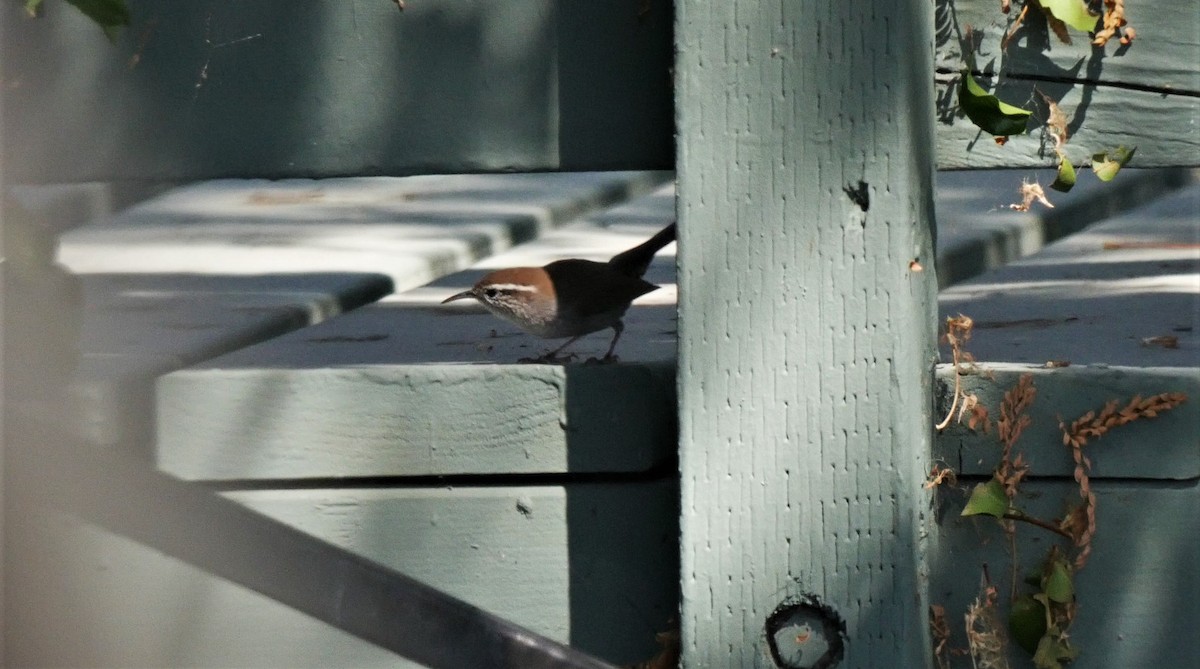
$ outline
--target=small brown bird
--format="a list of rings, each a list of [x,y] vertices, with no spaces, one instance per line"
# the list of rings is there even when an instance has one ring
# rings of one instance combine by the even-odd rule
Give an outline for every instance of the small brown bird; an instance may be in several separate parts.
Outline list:
[[[634,299],[660,287],[642,279],[654,255],[676,238],[676,225],[672,223],[647,241],[615,256],[606,263],[579,259],[558,260],[541,267],[522,267],[497,270],[483,277],[472,288],[445,299],[442,304],[473,297],[494,314],[515,324],[525,331],[543,338],[570,338],[565,344],[535,360],[541,362],[556,361],[561,351],[583,336],[610,327],[614,330],[614,336],[602,361],[614,361],[613,351],[624,328],[622,318]]]

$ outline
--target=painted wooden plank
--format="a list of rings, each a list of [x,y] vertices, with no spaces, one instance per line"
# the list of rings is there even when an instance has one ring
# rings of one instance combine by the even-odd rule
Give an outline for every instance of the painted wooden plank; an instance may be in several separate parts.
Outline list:
[[[1200,184],[1192,186],[1106,221],[1051,245],[1034,255],[942,292],[938,303],[943,315],[966,314],[975,320],[975,333],[969,348],[979,361],[1043,364],[1049,361],[1068,361],[1074,365],[1098,364],[1137,367],[1200,368],[1200,215]]]
[[[1083,33],[1073,33],[1072,45],[1064,44],[1048,32],[1044,20],[1034,12],[1005,50],[1001,44],[1017,12],[1005,16],[997,2],[982,0],[974,2],[937,2],[938,151],[940,168],[977,168],[984,165],[1034,166],[1056,164],[1052,141],[1042,135],[1039,122],[1030,123],[1035,130],[1029,136],[1013,137],[1001,148],[956,112],[957,101],[953,91],[958,73],[967,63],[963,45],[973,44],[976,72],[999,76],[998,97],[1029,109],[1040,105],[1035,89],[1055,99],[1068,117],[1071,137],[1066,150],[1077,165],[1093,153],[1123,145],[1140,147],[1135,164],[1146,167],[1162,165],[1195,165],[1200,158],[1200,139],[1194,129],[1200,114],[1200,22],[1193,2],[1181,0],[1129,8],[1129,19],[1139,35],[1130,47],[1122,47],[1114,40],[1105,49],[1093,48]],[[983,77],[984,84],[996,84],[996,76]],[[1046,118],[1044,105],[1039,107],[1038,118]]]
[[[673,483],[435,489],[268,490],[225,493],[249,508],[419,580],[530,629],[616,663],[638,662],[656,654],[655,633],[667,629],[677,601],[677,554],[672,548],[677,502]],[[25,614],[14,624],[13,657],[53,666],[163,666],[420,667],[245,588],[132,540],[64,514],[40,514],[41,528],[24,527],[22,556],[41,555],[42,564],[21,563],[22,573],[30,577],[53,565],[54,588],[37,578],[26,579],[13,593]]]
[[[163,373],[304,327],[377,299],[397,285],[402,288],[421,284],[574,217],[647,190],[670,176],[665,172],[577,174],[469,175],[267,182],[254,180],[208,182],[177,189],[63,236],[57,257],[84,278],[84,316],[81,345],[82,362],[73,387],[80,434],[91,442],[110,444],[143,436],[152,424],[152,381]]]
[[[1147,169],[1126,168],[1117,181],[1102,183],[1089,171],[1080,174],[1075,188],[1066,194],[1046,189],[1046,196],[1054,208],[1037,205],[1026,211],[1014,211],[1010,205],[1021,201],[1019,190],[1024,183],[1051,184],[1055,178],[1055,170],[938,171],[935,195],[937,218],[937,271],[940,288],[944,288],[1012,262],[1037,251],[1046,245],[1095,223],[1147,204],[1175,190],[1195,182],[1200,173],[1184,168]]]
[[[1192,185],[1111,218],[1057,242],[1024,259],[944,291],[938,299],[943,317],[963,313],[973,318],[976,328],[966,349],[981,363],[981,373],[963,379],[967,393],[976,393],[994,412],[1002,395],[1022,373],[1033,373],[1040,392],[1031,410],[1035,423],[1022,444],[1040,474],[1068,476],[1073,468],[1057,427],[1059,417],[1071,420],[1089,410],[1099,410],[1108,401],[1169,392],[1186,392],[1192,400],[1155,421],[1139,421],[1108,434],[1098,447],[1111,454],[1095,475],[1180,479],[1200,477],[1200,402],[1200,258],[1200,185]],[[962,472],[986,475],[995,463],[994,439],[955,428],[938,440],[939,455]],[[953,373],[944,366],[938,371],[941,387],[940,411],[947,412],[952,402]]]
[[[82,289],[81,322],[76,340],[79,359],[70,382],[76,433],[92,443],[109,444],[142,440],[153,423],[151,398],[154,379],[163,373],[304,327],[377,299],[392,290],[390,280],[379,274],[312,274],[300,275],[220,276],[164,274],[85,274],[78,277]]]
[[[1195,67],[1200,52],[1200,22],[1192,2],[1173,0],[1140,6],[1126,5],[1129,26],[1136,29],[1137,38],[1127,48],[1114,39],[1103,49],[1093,47],[1084,33],[1070,30],[1071,44],[1065,44],[1048,30],[1044,19],[1035,11],[1031,12],[1006,48],[1002,48],[1003,39],[1017,17],[1017,10],[1008,15],[1001,11],[1001,3],[984,0],[936,2],[936,66],[943,71],[958,71],[965,63],[964,47],[973,43],[977,70],[988,72],[1004,71],[1014,78],[1048,77],[1055,72],[1064,80],[1078,79],[1101,80],[1111,85],[1161,89],[1193,94],[1200,91],[1200,71]]]
[[[381,0],[322,0],[300,8],[283,0],[234,5],[212,1],[188,3],[140,2],[133,5],[133,25],[113,44],[72,8],[48,3],[42,20],[26,20],[18,3],[5,7],[4,93],[11,100],[5,133],[9,137],[10,181],[187,180],[228,176],[276,177],[495,171],[666,168],[673,164],[670,3],[660,1],[557,4],[546,0],[424,1],[401,11]],[[1049,165],[1053,157],[1037,137],[1014,139],[1002,150],[956,115],[952,79],[964,64],[960,41],[971,26],[981,71],[1004,73],[1001,94],[1015,104],[1029,101],[1033,85],[1059,99],[1075,122],[1070,150],[1075,157],[1122,143],[1137,145],[1139,166],[1195,164],[1200,151],[1193,124],[1200,113],[1200,30],[1191,0],[1143,3],[1130,13],[1139,36],[1131,47],[1092,51],[1083,38],[1065,46],[1046,37],[1043,23],[1032,21],[1005,53],[999,48],[1008,20],[994,0],[936,2],[937,62],[928,75],[939,80],[938,164],[945,168]],[[837,63],[844,77],[856,74],[846,63]]]
[[[329,543],[217,496],[214,492],[158,473],[143,460],[116,449],[84,449],[49,438],[45,428],[35,431],[39,448],[22,450],[7,463],[13,467],[17,548],[6,562],[6,585],[11,585],[15,615],[4,620],[17,640],[8,649],[19,666],[157,666],[202,665],[341,666],[364,656],[374,665],[382,657],[284,608],[291,607],[359,638],[436,667],[610,666],[596,662],[566,662],[573,654],[533,631],[442,594],[388,566],[406,555],[421,554],[421,539],[444,545],[477,538],[481,548],[512,548],[512,553],[485,552],[480,569],[459,574],[437,567],[452,583],[480,578],[478,591],[506,592],[517,602],[527,595],[510,581],[487,580],[513,569],[497,562],[520,557],[520,589],[541,581],[545,592],[566,581],[572,609],[560,612],[571,621],[572,641],[578,628],[616,621],[621,630],[645,624],[627,612],[639,610],[651,618],[667,613],[674,598],[673,553],[654,553],[672,533],[677,498],[673,481],[649,481],[636,485],[593,484],[555,495],[556,487],[525,488],[526,496],[502,499],[515,491],[486,488],[478,505],[453,503],[473,490],[440,491],[455,514],[430,517],[421,513],[437,505],[418,491],[413,514],[405,514],[405,494],[372,496],[362,490],[297,493],[296,513],[305,513],[316,498],[334,511],[315,523],[334,534]],[[605,640],[608,649],[654,644],[650,630],[626,640]],[[361,536],[375,559],[350,552],[332,543]],[[547,649],[564,663],[531,664],[532,649]],[[527,537],[523,545],[504,531],[493,537],[497,523]],[[470,557],[447,555],[444,562],[472,565]],[[229,584],[236,583],[268,596],[261,599]],[[388,527],[412,529],[401,536],[388,533]],[[565,580],[558,576],[564,563],[571,571]],[[617,603],[628,593],[635,602]]]
[[[789,637],[788,664],[779,664],[767,622],[789,596],[812,591],[845,620],[847,667],[927,666],[928,650],[919,537],[923,530],[917,497],[929,447],[935,273],[916,268],[933,257],[933,86],[924,73],[932,69],[932,5],[918,1],[879,4],[800,2],[771,6],[747,2],[677,3],[678,204],[680,221],[680,400],[683,584],[682,624],[684,665],[700,667],[812,666],[813,657],[796,662],[798,630]]]
[[[144,179],[173,180],[253,175],[261,177],[363,175],[452,172],[670,168],[672,161],[669,1],[581,3],[566,9],[551,0],[487,0],[409,3],[402,13],[388,0],[330,0],[299,5],[281,0],[235,5],[213,0],[203,2],[131,2],[132,24],[111,46],[98,29],[71,7],[47,2],[42,20],[24,20],[22,6],[7,4],[4,74],[13,112],[4,133],[13,138],[9,155],[27,157],[9,178],[15,181]]]
[[[981,365],[980,373],[960,378],[964,392],[975,395],[995,420],[1004,392],[1015,386],[1021,374],[1032,374],[1037,396],[1027,412],[1033,422],[1023,433],[1018,446],[1035,475],[1071,478],[1075,467],[1068,449],[1063,446],[1059,420],[1072,421],[1088,411],[1100,411],[1109,400],[1119,400],[1122,406],[1135,396],[1147,397],[1165,392],[1184,392],[1190,399],[1184,404],[1152,420],[1139,420],[1111,431],[1088,446],[1093,478],[1131,478],[1180,480],[1200,478],[1200,372],[1194,367],[1142,367],[1076,366],[1054,369],[1019,364],[987,362]],[[998,462],[1000,447],[994,430],[989,434],[975,433],[956,423],[937,436],[934,457],[963,475],[989,476]],[[938,367],[938,411],[945,416],[953,402],[954,376],[949,364]]]
[[[1067,117],[1079,122],[1065,149],[1077,169],[1085,169],[1093,153],[1113,150],[1120,146],[1138,148],[1130,165],[1147,168],[1174,165],[1193,166],[1200,162],[1200,135],[1195,131],[1196,119],[1200,117],[1200,98],[1193,94],[1173,94],[1076,83],[1054,85],[1039,81],[1005,79],[994,93],[1002,99],[1032,109],[1033,85],[1056,98]],[[936,135],[939,167],[943,169],[976,169],[994,167],[1033,167],[1056,166],[1058,162],[1053,150],[1053,142],[1036,123],[1031,123],[1032,131],[1025,135],[1013,136],[1002,146],[968,120],[953,117],[952,103],[946,103],[948,92],[956,86],[957,74],[939,77],[938,94],[943,113]]]
[[[640,471],[670,459],[674,449],[672,373],[668,365],[633,364],[607,367],[561,366],[357,364],[349,367],[328,366],[297,369],[182,370],[161,378],[157,392],[157,457],[160,468],[184,479],[263,479],[617,471]]]
[[[91,354],[174,356],[189,364],[333,317],[377,300],[391,291],[391,282],[382,275],[366,273],[316,273],[243,276],[222,276],[191,274],[80,274],[83,291],[83,326],[80,341],[81,351]]]
[[[624,471],[642,471],[673,458],[676,444],[674,377],[675,352],[673,271],[669,246],[647,273],[648,280],[667,287],[643,297],[626,316],[617,365],[514,365],[518,360],[550,349],[550,342],[533,338],[475,306],[437,305],[440,300],[473,283],[485,269],[454,275],[315,326],[169,374],[159,381],[157,391],[157,463],[165,471],[185,479],[282,479],[318,477]],[[640,242],[673,220],[673,199],[668,190],[634,200],[591,222],[568,226],[483,263],[487,267],[542,264],[556,257],[606,258]],[[609,334],[598,333],[575,344],[582,358],[602,353]]]
[[[217,180],[176,189],[92,225],[73,230],[63,236],[58,260],[78,273],[193,273],[223,275],[332,272],[373,272],[389,276],[397,291],[417,286],[533,237],[563,222],[648,191],[671,177],[663,171],[561,174],[449,175],[397,178],[360,178],[317,180]]]
[[[0,555],[9,556],[8,531],[5,518],[9,493],[6,483],[9,475],[5,464],[9,458],[7,454],[14,431],[6,425],[0,424]],[[0,257],[5,257],[10,251],[8,247],[11,228],[8,222],[8,203],[0,198]],[[6,158],[4,133],[0,133],[0,193],[6,190],[5,168]],[[4,387],[0,387],[0,421],[7,421],[13,408]],[[7,649],[7,625],[0,623],[0,665],[9,665]],[[0,295],[6,296],[5,303],[0,310],[8,308],[11,293],[7,277],[8,271],[0,272]],[[11,351],[6,344],[5,338],[0,336],[0,360],[4,363],[7,378],[12,368],[8,362]],[[6,586],[7,578],[0,578],[0,611],[11,611]],[[4,127],[5,111],[4,97],[0,94],[0,127]],[[4,34],[8,19],[0,12],[0,34]],[[11,329],[11,321],[4,317],[5,324]],[[0,576],[6,576],[4,568],[0,566]]]
[[[1200,619],[1200,583],[1195,566],[1200,560],[1196,518],[1200,512],[1200,488],[1194,479],[1173,483],[1092,481],[1097,497],[1097,529],[1088,565],[1076,575],[1077,619],[1070,631],[1071,643],[1082,651],[1074,665],[1082,667],[1200,667],[1200,647],[1194,643],[1196,621]],[[980,517],[964,518],[958,516],[965,494],[938,490],[939,548],[931,554],[930,585],[932,602],[944,606],[952,632],[951,647],[966,648],[961,616],[979,591],[982,570],[985,563],[1003,602],[1007,602],[1010,585],[1008,542],[994,520]],[[1071,481],[1025,480],[1018,503],[1031,514],[1048,520],[1061,515],[1066,507],[1078,500],[1078,487]],[[1018,581],[1040,565],[1055,537],[1032,526],[1018,523]],[[1014,669],[1033,667],[1018,647],[1010,655]],[[952,667],[971,667],[970,658],[957,655]],[[1093,462],[1101,466],[1110,453],[1096,453]]]
[[[674,548],[677,531],[677,484],[660,480],[652,483],[584,484],[534,487],[514,486],[411,489],[232,491],[227,496],[271,517],[384,564],[524,626],[616,664],[634,663],[656,654],[655,633],[667,629],[676,614],[678,555]]]

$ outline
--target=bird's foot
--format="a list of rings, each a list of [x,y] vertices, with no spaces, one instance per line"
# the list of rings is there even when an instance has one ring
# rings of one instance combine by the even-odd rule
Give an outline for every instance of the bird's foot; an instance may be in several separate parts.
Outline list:
[[[578,356],[578,354],[571,352],[559,355],[555,351],[551,351],[539,356],[519,358],[518,362],[524,364],[567,364],[574,361]]]

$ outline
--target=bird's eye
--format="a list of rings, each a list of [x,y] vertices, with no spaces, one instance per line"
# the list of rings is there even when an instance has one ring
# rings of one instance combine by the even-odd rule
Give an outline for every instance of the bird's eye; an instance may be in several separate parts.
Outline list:
[[[485,296],[489,298],[495,298],[498,294],[498,290],[494,288],[487,288],[484,292]]]

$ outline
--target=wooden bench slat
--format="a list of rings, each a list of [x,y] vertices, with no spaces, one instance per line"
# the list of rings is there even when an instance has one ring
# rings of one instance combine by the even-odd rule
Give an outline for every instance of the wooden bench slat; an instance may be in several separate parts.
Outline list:
[[[474,307],[434,307],[437,301],[472,283],[484,269],[457,274],[313,327],[165,376],[158,383],[158,463],[166,471],[185,479],[253,479],[363,476],[644,471],[675,456],[674,358],[675,354],[673,271],[666,253],[653,264],[646,278],[668,287],[642,297],[625,318],[626,329],[617,352],[628,365],[512,365],[520,358],[539,354],[552,346]],[[573,225],[482,263],[488,267],[539,264],[558,256],[608,257],[639,242],[674,219],[670,188],[612,209],[588,224]],[[608,334],[598,333],[575,344],[582,357],[601,354]]]
[[[1200,234],[1196,216],[1200,209],[1200,184],[1196,184],[1058,241],[1038,253],[941,292],[939,302],[943,317],[963,312],[975,319],[976,331],[969,347],[979,361],[1042,364],[1049,360],[1068,360],[1074,365],[1097,364],[1138,367],[1195,367],[1200,365]],[[1176,337],[1176,346],[1144,345],[1141,340],[1157,336]]]
[[[74,389],[81,431],[91,442],[108,443],[143,439],[151,421],[152,380],[164,373],[301,328],[376,300],[394,289],[419,285],[579,215],[646,190],[669,178],[669,173],[617,172],[570,174],[475,175],[272,182],[249,180],[208,182],[175,189],[108,218],[68,231],[61,237],[58,260],[79,275],[84,293],[80,365]]]
[[[1070,632],[1071,645],[1080,649],[1079,666],[1126,667],[1191,667],[1200,662],[1200,653],[1190,639],[1195,634],[1196,608],[1194,595],[1200,588],[1195,566],[1200,560],[1200,542],[1196,541],[1195,521],[1200,490],[1195,480],[1184,484],[1167,483],[1092,481],[1097,497],[1097,530],[1088,564],[1072,578],[1079,611]],[[966,648],[961,615],[978,595],[983,567],[986,563],[993,583],[1000,587],[1001,598],[1006,600],[1010,581],[1008,543],[994,519],[957,517],[962,504],[940,491],[938,549],[931,552],[928,573],[930,602],[945,607],[947,621],[953,632],[950,648]],[[1017,503],[1031,514],[1044,519],[1053,519],[1078,500],[1078,487],[1072,482],[1025,481]],[[1018,566],[1016,577],[1018,592],[1030,591],[1020,581],[1041,566],[1055,537],[1040,529],[1017,522]],[[1022,653],[1013,643],[1010,658]],[[1097,462],[1106,459],[1108,453],[1095,455]]]
[[[672,5],[662,0],[639,5],[516,0],[477,2],[426,0],[399,12],[392,3],[325,0],[299,8],[285,0],[267,0],[235,6],[209,0],[189,3],[134,2],[133,23],[112,45],[77,10],[47,2],[43,19],[27,20],[18,4],[5,7],[5,149],[9,183],[114,180],[182,181],[232,176],[267,177],[651,168],[673,168]],[[1015,105],[1029,102],[1032,80],[1080,123],[1069,148],[1074,158],[1121,144],[1137,145],[1139,166],[1195,164],[1200,151],[1191,122],[1200,114],[1200,49],[1192,0],[1142,3],[1129,11],[1139,37],[1127,50],[1110,44],[1102,58],[1093,54],[1082,33],[1068,46],[1051,37],[1044,50],[1038,21],[1029,21],[1035,45],[1020,39],[1001,54],[1000,43],[1008,20],[995,0],[962,0],[938,4],[936,70],[928,74],[945,82],[964,66],[959,38],[969,24],[981,38],[976,66],[993,72],[1003,60],[1012,84],[999,92]],[[1053,152],[1037,150],[1039,139],[1018,138],[999,151],[964,118],[937,125],[939,167],[972,169],[1053,164]],[[781,35],[773,53],[766,49],[759,57],[788,62],[793,48]],[[939,113],[951,117],[953,101]]]

